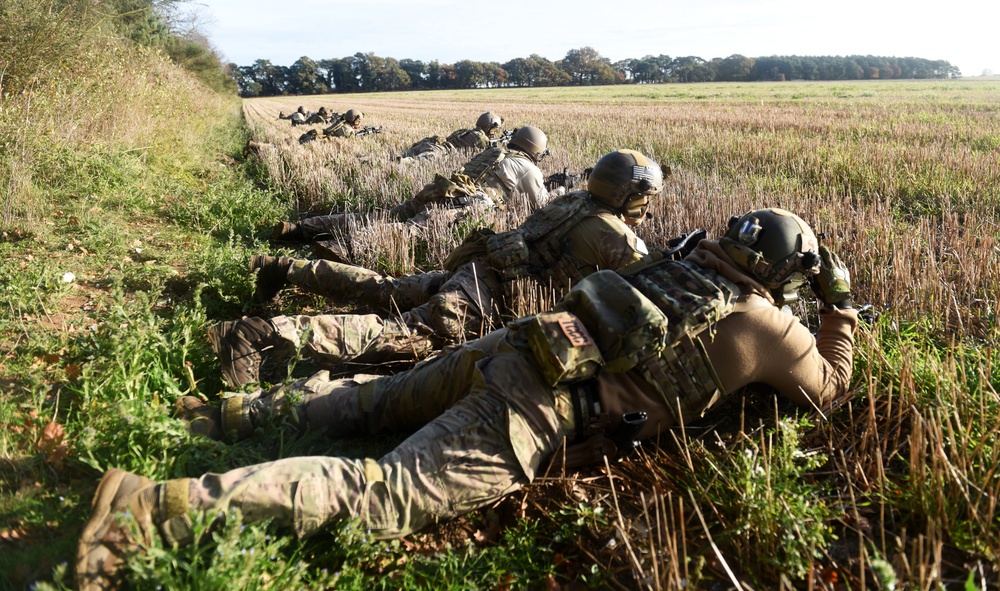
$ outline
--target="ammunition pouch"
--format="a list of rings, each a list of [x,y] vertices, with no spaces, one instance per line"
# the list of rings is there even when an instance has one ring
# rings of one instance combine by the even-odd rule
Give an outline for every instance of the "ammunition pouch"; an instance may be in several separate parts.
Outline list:
[[[450,253],[443,263],[445,269],[453,272],[466,263],[476,258],[486,257],[488,253],[487,241],[489,237],[493,235],[493,231],[486,228],[480,228],[469,233],[461,244]]]
[[[593,377],[604,363],[602,355],[595,342],[579,319],[566,312],[546,312],[520,320],[516,323],[527,341],[542,376],[548,385],[553,386],[580,381]]]
[[[504,233],[489,235],[486,240],[487,254],[487,260],[494,269],[501,272],[504,280],[528,275],[527,265],[530,253],[522,233],[516,229]]]

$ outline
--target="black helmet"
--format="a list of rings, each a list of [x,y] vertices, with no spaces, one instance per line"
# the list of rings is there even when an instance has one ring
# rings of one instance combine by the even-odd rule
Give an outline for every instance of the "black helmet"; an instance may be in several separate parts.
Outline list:
[[[539,128],[532,126],[523,126],[515,130],[512,137],[508,143],[508,148],[516,149],[525,153],[535,162],[538,162],[548,154],[547,143],[547,137]]]
[[[644,217],[650,197],[660,192],[663,186],[663,173],[659,165],[639,152],[627,149],[614,151],[602,156],[594,166],[587,179],[587,190],[599,201],[628,217],[638,219]]]
[[[720,241],[720,245],[739,267],[770,290],[778,305],[796,300],[798,289],[807,282],[809,277],[818,274],[820,270],[819,241],[811,228],[798,216],[784,209],[770,208],[747,213],[741,217],[731,217],[727,233]]]

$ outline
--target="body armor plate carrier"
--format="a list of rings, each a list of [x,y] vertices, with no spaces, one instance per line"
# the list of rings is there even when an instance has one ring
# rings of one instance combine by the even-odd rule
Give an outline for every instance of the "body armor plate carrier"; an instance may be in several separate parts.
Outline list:
[[[738,286],[715,272],[686,261],[661,260],[654,263],[638,262],[618,272],[605,270],[594,273],[576,285],[554,309],[554,313],[567,312],[584,324],[583,336],[573,335],[578,344],[591,340],[600,352],[600,361],[596,363],[593,352],[571,357],[560,351],[547,355],[539,355],[537,342],[531,346],[540,365],[555,357],[585,360],[590,369],[585,371],[570,367],[559,367],[557,372],[542,368],[544,375],[571,377],[576,381],[593,377],[599,371],[621,372],[636,369],[656,389],[666,407],[674,413],[679,422],[704,408],[721,385],[698,336],[706,332],[710,335],[714,325],[733,312],[740,290]],[[544,314],[515,322],[511,329],[530,332],[529,323],[545,322]],[[567,343],[553,341],[553,348],[566,348]]]
[[[487,237],[488,262],[507,280],[528,276],[543,280],[551,280],[558,286],[566,289],[583,279],[583,275],[566,255],[565,235],[583,219],[606,209],[585,191],[577,191],[558,198],[528,216],[517,229]]]

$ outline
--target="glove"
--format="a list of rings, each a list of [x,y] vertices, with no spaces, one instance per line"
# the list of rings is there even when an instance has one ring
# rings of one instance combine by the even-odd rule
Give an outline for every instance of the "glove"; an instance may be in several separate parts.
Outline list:
[[[820,246],[821,267],[818,275],[814,276],[810,283],[813,291],[817,298],[826,304],[835,306],[842,309],[854,307],[850,291],[850,273],[843,261],[834,253],[824,246]]]

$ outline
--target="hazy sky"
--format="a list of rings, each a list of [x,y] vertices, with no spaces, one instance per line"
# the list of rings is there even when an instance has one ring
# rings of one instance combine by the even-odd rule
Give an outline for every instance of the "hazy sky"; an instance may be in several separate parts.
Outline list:
[[[870,55],[943,59],[958,67],[964,75],[978,75],[987,68],[1000,75],[1000,3],[995,0],[836,0],[656,0],[652,2],[619,4],[612,0],[508,0],[504,2],[477,2],[473,0],[299,0],[289,3],[260,0],[196,0],[202,7],[207,33],[227,61],[247,66],[257,59],[269,59],[273,64],[289,66],[301,56],[317,59],[346,57],[358,52],[372,52],[379,56],[451,63],[464,59],[502,62],[536,53],[553,61],[564,57],[568,50],[589,46],[613,61],[647,55],[696,56],[709,60],[738,53],[751,57],[771,55]]]

